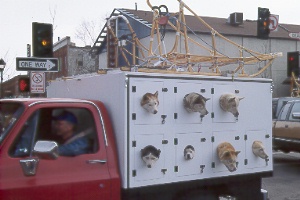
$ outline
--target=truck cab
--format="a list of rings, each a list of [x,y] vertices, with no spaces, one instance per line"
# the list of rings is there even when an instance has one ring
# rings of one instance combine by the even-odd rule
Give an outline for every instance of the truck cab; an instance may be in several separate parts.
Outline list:
[[[95,197],[102,199],[119,199],[120,191],[112,191],[120,189],[120,183],[117,166],[116,155],[112,155],[114,151],[114,140],[111,133],[112,129],[104,107],[102,103],[98,101],[90,101],[70,99],[17,99],[12,100],[0,100],[0,117],[1,121],[0,138],[0,158],[1,162],[0,167],[0,199],[71,199],[92,199]],[[73,113],[77,119],[74,135],[82,135],[90,142],[88,151],[82,154],[74,156],[46,156],[49,150],[49,145],[53,143],[55,148],[59,148],[60,144],[59,138],[54,132],[54,119],[60,112],[67,111]],[[36,145],[40,141],[42,145],[38,150]]]

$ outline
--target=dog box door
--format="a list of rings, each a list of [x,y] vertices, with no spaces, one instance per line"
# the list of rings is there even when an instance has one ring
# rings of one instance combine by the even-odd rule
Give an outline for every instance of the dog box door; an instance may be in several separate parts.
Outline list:
[[[208,161],[212,160],[206,155],[211,155],[210,148],[209,149],[210,143],[207,137],[205,137],[205,134],[200,132],[196,132],[194,133],[177,133],[176,136],[175,141],[176,141],[175,145],[176,165],[175,167],[176,171],[175,170],[177,176],[189,176],[196,175],[195,179],[196,178],[198,179],[200,174],[204,174],[207,166],[205,164],[210,162]],[[186,159],[184,156],[184,151],[186,148],[190,148],[193,147],[194,151],[194,157],[190,159]]]
[[[188,112],[184,107],[183,100],[185,96],[186,95],[190,93],[197,93],[201,95],[206,98],[211,98],[210,89],[210,87],[206,84],[193,81],[187,81],[183,82],[180,82],[176,83],[176,86],[174,90],[176,98],[175,99],[176,104],[175,108],[176,108],[174,116],[175,116],[176,123],[181,124],[199,124],[211,121],[210,113],[212,109],[212,104],[211,99],[207,101],[206,102],[206,108],[209,113],[210,114],[205,115],[201,120],[199,112]]]
[[[134,124],[139,125],[158,124],[162,124],[162,117],[160,116],[164,115],[163,109],[164,101],[164,95],[162,91],[164,84],[162,80],[157,79],[143,78],[145,79],[137,78],[132,78],[130,81],[131,90],[130,93],[130,106],[131,120],[132,120]],[[149,101],[153,101],[160,104],[157,107],[157,113],[155,114],[149,112],[141,106],[141,102],[143,97],[146,93],[150,93],[153,94],[157,91],[158,93],[158,99],[153,96]],[[146,105],[151,103],[149,102],[144,102],[146,103]]]
[[[268,167],[268,166],[272,167],[272,139],[271,135],[267,134],[265,130],[260,130],[262,131],[247,131],[245,136],[246,140],[246,167],[249,168],[255,168]],[[259,157],[254,154],[253,153],[252,149],[252,145],[254,141],[258,141],[262,142],[262,143],[265,148],[265,152],[268,156],[268,158],[266,160]]]
[[[232,123],[236,122],[236,117],[234,117],[232,113],[224,111],[222,109],[220,106],[219,100],[221,96],[222,95],[227,93],[234,94],[239,91],[237,90],[236,90],[234,85],[232,84],[214,84],[213,87],[213,114],[214,112],[213,122],[218,123],[228,122],[232,122]],[[238,95],[237,93],[236,95]]]
[[[134,182],[133,185],[137,186],[148,185],[156,184],[159,182],[158,180],[163,178],[164,176],[162,170],[164,167],[164,161],[165,155],[162,142],[164,138],[163,134],[157,134],[151,133],[153,134],[145,134],[135,135],[134,148],[133,146],[134,151],[132,157],[133,155],[134,163],[132,170],[131,168]],[[153,167],[149,168],[146,165],[142,158],[141,154],[141,150],[147,146],[151,145],[160,150],[160,154],[158,159],[155,163]]]
[[[212,143],[213,161],[212,165],[213,171],[214,173],[225,172],[226,175],[228,173],[227,172],[231,174],[237,173],[241,173],[244,167],[245,149],[245,143],[244,139],[241,135],[241,134],[236,131],[232,131],[228,130],[230,131],[219,131],[213,132]],[[220,162],[217,152],[217,146],[223,142],[229,142],[235,149],[235,151],[240,151],[240,152],[237,157],[237,162],[238,162],[237,166],[237,170],[234,172],[229,172],[225,165],[224,164]]]

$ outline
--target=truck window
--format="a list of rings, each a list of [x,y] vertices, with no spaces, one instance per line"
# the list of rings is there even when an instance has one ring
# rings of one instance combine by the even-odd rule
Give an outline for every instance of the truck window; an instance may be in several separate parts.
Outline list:
[[[279,120],[286,120],[287,119],[287,115],[290,107],[292,105],[289,103],[285,105],[281,110],[279,116]]]
[[[93,117],[88,109],[76,108],[45,108],[37,111],[26,121],[22,128],[9,152],[12,157],[22,157],[31,156],[34,144],[39,140],[43,140],[54,141],[58,144],[60,156],[76,156],[82,154],[95,153],[98,149],[98,141]]]
[[[24,109],[24,107],[19,103],[5,102],[1,102],[0,107],[0,145],[9,131],[13,126],[17,120],[21,115]]]
[[[300,112],[300,102],[295,102],[291,110],[291,112],[289,116],[289,120],[292,121],[299,121],[299,119],[296,119],[292,117],[292,113],[296,112]]]

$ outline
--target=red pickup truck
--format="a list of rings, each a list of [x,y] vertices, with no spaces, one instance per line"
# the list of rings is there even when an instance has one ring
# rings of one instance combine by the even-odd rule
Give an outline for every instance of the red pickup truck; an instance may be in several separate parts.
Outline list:
[[[161,199],[168,200],[201,199],[210,200],[229,195],[238,199],[264,199],[261,190],[261,178],[272,175],[271,89],[271,81],[266,79],[236,79],[232,81],[231,77],[218,77],[192,76],[114,71],[110,73],[76,77],[66,80],[52,81],[47,89],[48,98],[16,99],[0,99],[0,199],[66,199],[145,200]],[[75,128],[76,138],[84,140],[88,147],[85,152],[79,152],[77,147],[68,148],[75,153],[62,154],[61,148],[65,145],[55,130],[63,113],[72,113],[72,117],[68,118]],[[183,101],[188,93],[206,97],[206,115],[201,116],[199,112],[189,112],[185,109]],[[238,117],[220,108],[219,99],[226,92],[245,98],[240,103]],[[230,149],[235,148],[237,156],[232,163],[223,163],[217,151],[219,144],[231,144]],[[160,101],[156,112],[150,113],[141,104],[145,95],[151,96]],[[258,142],[265,147],[264,151],[269,156],[262,158],[256,155],[253,144]],[[228,170],[226,164],[235,164],[235,170]],[[145,159],[154,159],[155,165],[145,163]],[[254,104],[257,96],[263,97],[258,104]],[[187,148],[190,152],[188,156],[185,155]]]

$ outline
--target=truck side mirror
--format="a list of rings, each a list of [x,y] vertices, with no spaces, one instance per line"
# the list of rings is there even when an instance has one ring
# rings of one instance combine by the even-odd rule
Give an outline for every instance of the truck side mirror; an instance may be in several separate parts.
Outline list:
[[[293,112],[292,114],[292,118],[295,119],[300,119],[300,112]]]
[[[41,159],[53,160],[57,159],[59,155],[58,152],[58,146],[56,142],[52,141],[37,141],[34,147],[33,152],[34,155]]]

